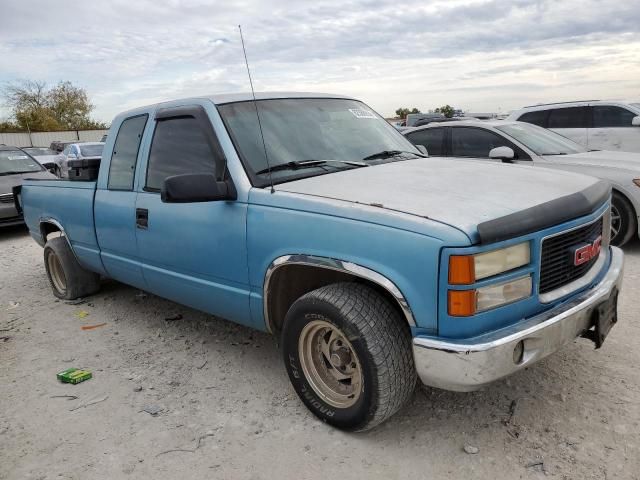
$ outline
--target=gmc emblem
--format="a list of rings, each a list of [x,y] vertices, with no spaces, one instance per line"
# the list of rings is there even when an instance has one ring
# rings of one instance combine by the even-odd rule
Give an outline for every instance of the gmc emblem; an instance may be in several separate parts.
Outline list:
[[[602,236],[598,236],[591,244],[583,244],[576,246],[570,248],[570,261],[574,266],[578,266],[588,262],[593,259],[597,257],[600,253],[601,247]]]

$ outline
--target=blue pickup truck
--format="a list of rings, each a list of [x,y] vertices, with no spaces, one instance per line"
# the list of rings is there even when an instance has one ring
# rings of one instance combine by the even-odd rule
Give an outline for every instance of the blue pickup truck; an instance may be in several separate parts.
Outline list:
[[[610,185],[591,177],[541,169],[427,157],[366,105],[352,98],[319,94],[274,93],[257,95],[225,95],[168,102],[127,111],[113,120],[100,165],[80,165],[73,180],[27,180],[15,194],[33,239],[44,247],[44,263],[55,296],[68,300],[98,292],[101,277],[108,277],[191,307],[273,334],[279,342],[290,381],[304,404],[322,420],[345,430],[367,430],[391,416],[411,397],[417,377],[427,385],[457,391],[472,391],[527,367],[582,336],[600,346],[617,319],[617,299],[623,272],[623,252],[610,245]]]

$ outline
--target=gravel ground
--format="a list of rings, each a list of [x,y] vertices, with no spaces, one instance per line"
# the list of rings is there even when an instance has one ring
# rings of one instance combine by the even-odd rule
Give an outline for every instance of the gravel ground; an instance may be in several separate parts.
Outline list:
[[[473,394],[455,393],[418,387],[410,403],[392,419],[367,434],[344,434],[316,420],[302,405],[290,386],[272,337],[206,315],[115,282],[105,282],[100,293],[74,306],[53,298],[44,271],[42,251],[22,228],[0,231],[0,479],[113,479],[126,478],[163,479],[218,478],[222,479],[403,478],[458,478],[533,479],[546,477],[578,479],[640,479],[640,390],[638,306],[640,263],[640,243],[628,246],[624,290],[621,296],[620,321],[599,352],[586,340],[577,341],[561,352],[512,377]],[[57,383],[55,373],[72,366],[90,368],[95,378],[75,386]],[[89,331],[80,326],[107,324]]]

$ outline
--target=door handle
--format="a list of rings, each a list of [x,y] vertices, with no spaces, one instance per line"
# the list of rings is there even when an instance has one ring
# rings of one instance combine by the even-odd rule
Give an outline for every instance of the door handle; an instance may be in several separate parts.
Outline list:
[[[148,209],[136,208],[136,227],[142,229],[147,229],[148,227]]]

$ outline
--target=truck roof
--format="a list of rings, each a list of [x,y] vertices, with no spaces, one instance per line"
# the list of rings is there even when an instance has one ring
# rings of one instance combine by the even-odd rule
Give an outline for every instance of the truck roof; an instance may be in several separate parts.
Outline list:
[[[230,103],[248,101],[254,100],[252,92],[240,92],[225,94],[198,96],[179,99],[138,107],[118,114],[116,118],[142,112],[161,107],[183,104],[190,101],[195,100],[209,99],[213,104],[220,105]],[[256,100],[282,99],[293,98],[321,98],[344,99],[353,99],[352,97],[336,94],[309,92],[255,92]]]

